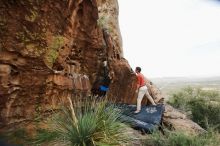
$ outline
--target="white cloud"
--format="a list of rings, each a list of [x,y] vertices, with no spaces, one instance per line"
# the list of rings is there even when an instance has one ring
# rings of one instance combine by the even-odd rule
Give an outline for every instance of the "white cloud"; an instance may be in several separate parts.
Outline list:
[[[123,39],[123,45],[125,57],[127,58],[133,69],[136,66],[141,66],[145,74],[150,77],[173,76],[197,76],[220,75],[220,68],[212,64],[220,64],[220,50],[220,38],[220,5],[207,0],[134,0],[119,0],[120,17],[120,27]]]

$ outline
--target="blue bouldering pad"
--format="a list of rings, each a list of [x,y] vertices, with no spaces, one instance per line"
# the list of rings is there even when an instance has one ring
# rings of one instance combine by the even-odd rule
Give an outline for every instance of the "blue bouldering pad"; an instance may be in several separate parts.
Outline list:
[[[164,110],[164,105],[160,104],[159,104],[155,106],[154,105],[142,106],[141,110],[138,114],[134,114],[135,109],[136,111],[136,106],[134,105],[127,105],[123,104],[125,105],[120,105],[119,108],[123,110],[122,116],[121,118],[123,122],[130,124],[133,128],[140,130],[144,130],[146,132],[151,132],[158,127],[161,123],[162,117]]]

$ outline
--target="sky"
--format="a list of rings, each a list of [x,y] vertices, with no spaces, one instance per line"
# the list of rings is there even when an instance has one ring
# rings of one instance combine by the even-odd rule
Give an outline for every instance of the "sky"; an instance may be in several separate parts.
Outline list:
[[[141,66],[143,74],[150,78],[159,77],[197,77],[220,76],[220,1],[210,0],[118,0],[119,4],[119,18],[120,30],[122,35],[124,55],[133,69],[137,66]]]

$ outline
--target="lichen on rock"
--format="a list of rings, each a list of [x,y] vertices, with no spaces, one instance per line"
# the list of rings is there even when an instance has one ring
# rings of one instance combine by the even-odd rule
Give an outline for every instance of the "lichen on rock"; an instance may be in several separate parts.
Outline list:
[[[50,42],[48,47],[44,56],[44,61],[46,65],[50,68],[52,68],[54,63],[55,63],[55,62],[59,55],[59,49],[63,46],[65,42],[64,41],[64,37],[60,36],[55,36],[51,39],[53,40]]]
[[[30,15],[25,15],[25,20],[32,22],[34,22],[36,19],[38,15],[38,13],[36,11],[32,10],[30,10],[31,15],[30,13]]]

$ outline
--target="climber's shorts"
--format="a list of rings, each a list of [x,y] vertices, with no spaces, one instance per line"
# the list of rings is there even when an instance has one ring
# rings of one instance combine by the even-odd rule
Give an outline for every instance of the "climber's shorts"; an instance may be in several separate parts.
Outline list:
[[[101,85],[100,88],[101,91],[108,91],[109,88],[105,86]]]

